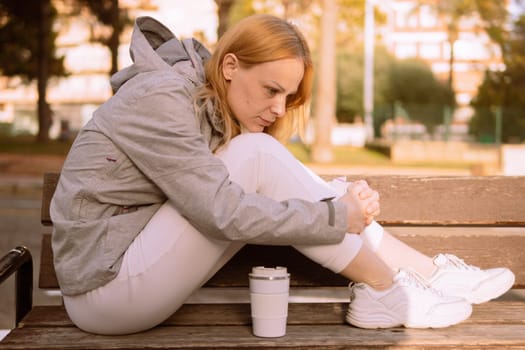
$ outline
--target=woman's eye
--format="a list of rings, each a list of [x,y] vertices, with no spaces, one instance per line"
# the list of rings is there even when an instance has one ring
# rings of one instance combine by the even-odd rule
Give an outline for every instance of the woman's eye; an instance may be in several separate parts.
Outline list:
[[[271,87],[267,87],[266,90],[269,96],[275,96],[279,91],[276,89]]]

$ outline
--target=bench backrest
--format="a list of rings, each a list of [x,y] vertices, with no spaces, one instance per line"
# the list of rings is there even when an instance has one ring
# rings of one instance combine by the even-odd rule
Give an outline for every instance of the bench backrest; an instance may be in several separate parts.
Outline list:
[[[381,214],[378,218],[378,222],[385,226],[418,226],[441,227],[462,226],[489,227],[495,228],[486,233],[448,236],[446,232],[435,234],[399,237],[404,241],[425,253],[431,255],[441,252],[450,252],[462,257],[468,262],[480,266],[506,266],[512,269],[516,275],[516,287],[525,288],[525,230],[506,230],[502,227],[525,227],[525,177],[506,177],[502,176],[482,177],[450,177],[398,176],[383,175],[379,176],[347,176],[349,181],[363,178],[375,189],[379,191],[381,198]],[[286,266],[293,277],[291,281],[292,286],[345,286],[348,281],[312,262],[291,247],[247,245],[206,284],[210,287],[246,287],[248,282],[247,276],[252,266]],[[49,234],[45,234],[43,238],[39,284],[41,288],[59,288],[52,263],[51,239]],[[41,220],[43,225],[48,226],[52,225],[49,213],[49,206],[60,174],[50,173],[44,175]],[[336,176],[324,176],[328,179]]]

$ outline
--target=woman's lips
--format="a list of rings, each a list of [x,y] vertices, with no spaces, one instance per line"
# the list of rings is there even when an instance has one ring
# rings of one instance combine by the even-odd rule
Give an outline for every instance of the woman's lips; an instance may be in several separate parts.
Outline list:
[[[263,126],[267,127],[273,124],[274,121],[269,121],[261,117],[258,117],[259,121],[260,120],[263,125]]]

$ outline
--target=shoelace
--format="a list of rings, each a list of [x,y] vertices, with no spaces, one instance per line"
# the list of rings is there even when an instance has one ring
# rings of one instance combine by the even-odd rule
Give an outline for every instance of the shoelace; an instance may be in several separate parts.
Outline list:
[[[465,263],[463,259],[461,259],[454,255],[450,254],[442,254],[446,259],[446,261],[444,265],[447,266],[455,268],[460,270],[475,271],[479,270],[479,267],[478,267]]]
[[[424,291],[429,292],[440,297],[444,297],[442,292],[431,287],[427,284],[425,280],[416,273],[412,273],[411,271],[407,270],[403,270],[399,273],[401,274],[398,280],[402,281],[404,284],[415,287]]]

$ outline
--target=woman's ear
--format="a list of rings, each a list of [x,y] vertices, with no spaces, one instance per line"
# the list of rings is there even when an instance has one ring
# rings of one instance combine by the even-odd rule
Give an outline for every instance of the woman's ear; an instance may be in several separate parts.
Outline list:
[[[224,56],[222,64],[222,72],[225,80],[230,82],[232,78],[239,66],[239,63],[237,58],[234,54],[230,53],[229,53]]]

